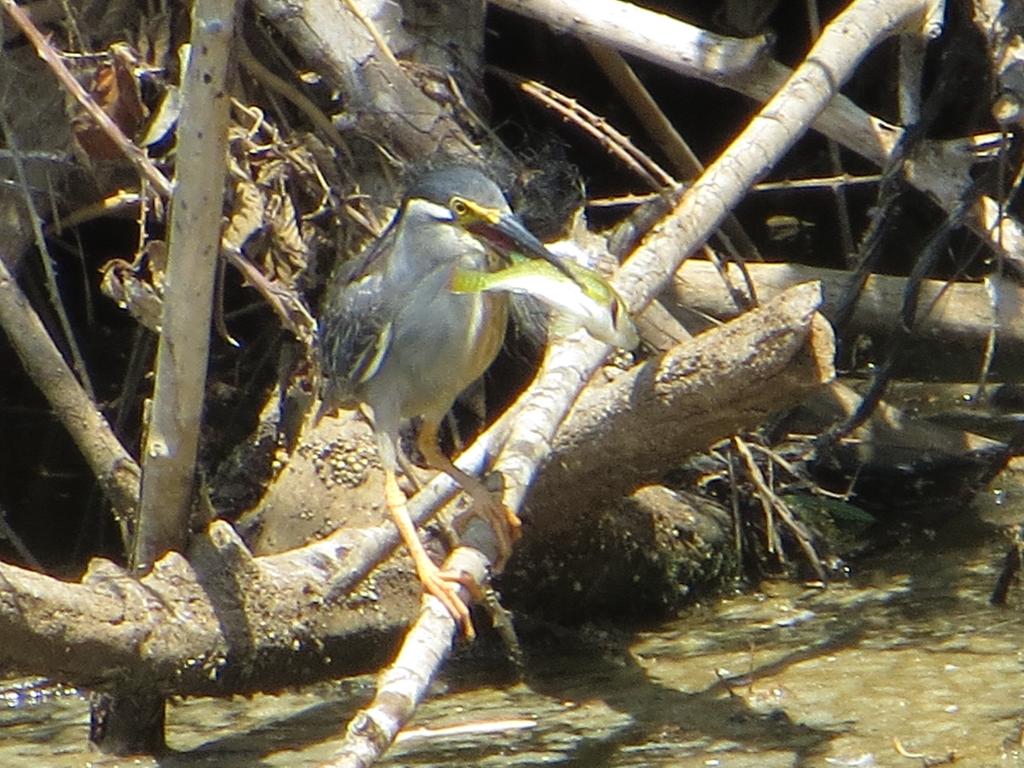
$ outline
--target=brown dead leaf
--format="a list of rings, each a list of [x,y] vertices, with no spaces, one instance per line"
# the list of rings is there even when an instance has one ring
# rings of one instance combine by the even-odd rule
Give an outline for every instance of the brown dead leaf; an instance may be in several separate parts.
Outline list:
[[[148,115],[148,111],[142,101],[136,73],[139,59],[132,47],[125,43],[114,43],[108,50],[108,58],[97,66],[87,89],[97,104],[129,138],[134,137]],[[91,162],[120,159],[124,155],[110,137],[83,111],[72,118],[71,125],[73,136],[79,148]]]

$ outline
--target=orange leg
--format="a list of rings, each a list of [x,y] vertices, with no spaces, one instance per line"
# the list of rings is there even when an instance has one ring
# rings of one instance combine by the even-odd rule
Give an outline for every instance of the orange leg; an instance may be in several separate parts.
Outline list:
[[[388,509],[414,562],[418,577],[424,590],[438,599],[459,625],[467,639],[472,639],[475,635],[468,607],[458,593],[456,585],[463,585],[472,591],[478,587],[467,577],[443,571],[431,560],[422,543],[407,510],[406,498],[398,484],[394,469],[385,468],[385,492]]]
[[[428,465],[446,473],[458,482],[473,500],[472,514],[482,517],[491,524],[497,541],[499,557],[496,567],[500,570],[511,555],[513,543],[521,536],[521,522],[518,516],[488,489],[481,480],[464,472],[454,465],[439,447],[438,438],[439,423],[424,418],[417,441],[417,445]]]

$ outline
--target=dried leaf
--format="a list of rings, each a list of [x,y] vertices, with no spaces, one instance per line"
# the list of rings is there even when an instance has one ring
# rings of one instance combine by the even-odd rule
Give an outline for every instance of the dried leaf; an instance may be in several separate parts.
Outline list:
[[[108,50],[109,58],[98,66],[87,89],[97,104],[128,137],[134,137],[149,113],[142,101],[136,72],[139,58],[127,43],[114,43]],[[106,133],[85,112],[75,116],[71,122],[74,139],[90,161],[114,160],[122,157],[122,152]]]
[[[150,240],[132,262],[121,259],[111,259],[102,268],[101,291],[129,313],[144,326],[155,333],[160,333],[164,282],[167,256],[166,245],[163,241]]]
[[[232,213],[222,236],[223,242],[239,251],[250,238],[264,227],[264,217],[263,213],[266,203],[264,195],[256,184],[251,179],[243,177],[239,174],[233,174],[235,178]]]

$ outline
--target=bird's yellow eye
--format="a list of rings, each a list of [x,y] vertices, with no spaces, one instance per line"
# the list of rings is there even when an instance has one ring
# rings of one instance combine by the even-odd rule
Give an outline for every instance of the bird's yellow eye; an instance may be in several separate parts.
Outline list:
[[[458,197],[452,197],[449,203],[450,209],[455,213],[457,217],[463,217],[469,215],[470,212],[470,208],[466,201]]]

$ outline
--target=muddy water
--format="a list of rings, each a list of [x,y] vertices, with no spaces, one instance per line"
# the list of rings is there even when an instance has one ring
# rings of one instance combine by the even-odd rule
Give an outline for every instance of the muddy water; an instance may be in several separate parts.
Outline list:
[[[941,532],[936,540],[909,542],[856,567],[852,580],[823,590],[782,583],[765,584],[759,593],[726,597],[655,629],[583,649],[549,651],[532,659],[525,683],[494,685],[450,677],[420,712],[383,764],[391,766],[919,766],[954,757],[958,766],[1024,765],[1021,726],[1024,708],[1024,596],[1016,586],[1009,608],[992,608],[987,601],[1006,542],[997,528],[980,524],[973,515]],[[317,687],[280,696],[176,702],[169,710],[171,755],[158,762],[104,759],[83,750],[88,704],[74,692],[11,682],[0,693],[0,767],[101,765],[220,766],[313,766],[331,754],[327,743],[351,712],[371,694],[371,678]]]

